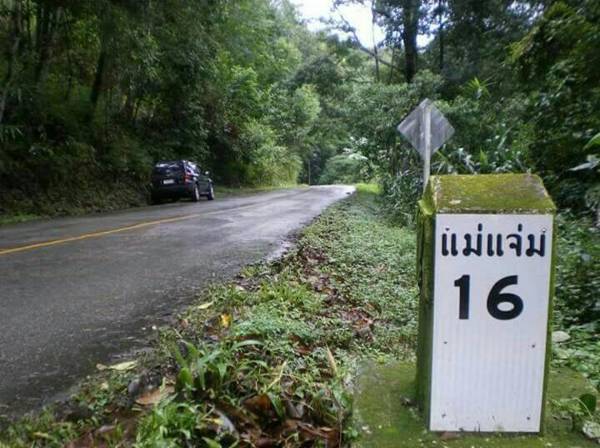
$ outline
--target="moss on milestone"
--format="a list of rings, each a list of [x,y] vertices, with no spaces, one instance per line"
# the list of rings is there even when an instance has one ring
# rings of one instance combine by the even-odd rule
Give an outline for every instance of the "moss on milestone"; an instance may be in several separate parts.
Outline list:
[[[598,446],[595,442],[572,430],[570,423],[557,413],[546,414],[545,435],[527,435],[491,433],[447,433],[443,435],[426,431],[426,423],[421,414],[413,405],[416,396],[415,383],[415,367],[412,363],[400,362],[381,364],[365,362],[356,383],[353,402],[354,425],[359,430],[359,438],[351,445],[356,448],[491,448],[581,448]],[[568,369],[558,369],[550,372],[549,400],[555,400],[578,397],[583,393],[594,391],[590,384],[580,375]]]
[[[430,202],[436,213],[555,213],[555,206],[548,194],[541,180],[538,176],[530,174],[493,174],[491,175],[454,175],[432,176],[424,196],[424,202]]]

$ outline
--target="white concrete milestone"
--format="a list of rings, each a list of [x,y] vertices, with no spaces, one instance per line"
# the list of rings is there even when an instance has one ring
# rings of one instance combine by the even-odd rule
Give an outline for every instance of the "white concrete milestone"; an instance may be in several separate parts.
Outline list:
[[[543,397],[551,271],[553,216],[528,214],[441,214],[436,215],[435,230],[433,323],[431,379],[430,431],[477,431],[540,432]]]

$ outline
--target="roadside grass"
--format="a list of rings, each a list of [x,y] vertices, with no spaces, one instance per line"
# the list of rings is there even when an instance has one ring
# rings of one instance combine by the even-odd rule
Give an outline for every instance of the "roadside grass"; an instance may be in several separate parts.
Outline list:
[[[28,213],[18,213],[14,214],[0,214],[0,226],[4,225],[21,223],[38,219],[42,218],[42,216],[34,214]]]
[[[417,330],[417,287],[415,281],[415,231],[391,224],[380,209],[375,186],[359,184],[356,195],[332,207],[302,233],[295,247],[279,261],[247,267],[234,281],[208,289],[178,320],[177,325],[161,329],[155,351],[134,362],[105,367],[87,380],[69,402],[9,426],[0,434],[1,447],[82,446],[141,447],[218,446],[339,446],[360,445],[365,432],[352,417],[355,380],[365,363],[384,365],[414,362]],[[424,437],[415,408],[408,404],[404,412],[411,417],[420,446],[497,446],[478,439],[444,441],[433,435]],[[556,419],[570,419],[569,409],[561,409],[567,416],[557,414]],[[384,386],[380,402],[386,401]],[[570,435],[568,441],[581,439]]]
[[[557,245],[556,294],[554,311],[554,329],[564,331],[570,336],[568,340],[554,347],[554,364],[567,366],[576,370],[589,379],[596,388],[600,388],[600,300],[598,294],[600,287],[600,228],[596,226],[590,217],[576,217],[566,212],[557,215],[558,238]]]
[[[170,437],[181,438],[180,418],[174,429],[164,414],[189,415],[193,426],[186,429],[189,439],[211,446],[228,445],[238,440],[243,444],[259,446],[298,446],[303,444],[337,446],[349,441],[358,434],[349,423],[351,405],[350,382],[358,359],[367,356],[382,360],[392,358],[411,359],[416,333],[416,290],[414,284],[414,235],[408,231],[381,223],[374,194],[360,186],[358,196],[330,209],[316,222],[305,230],[293,251],[276,263],[254,266],[245,270],[234,283],[212,289],[205,299],[182,316],[180,329],[164,332],[161,347],[164,356],[173,358],[177,374],[172,383],[187,407],[182,408],[181,401],[166,401],[141,420],[137,435],[138,446],[154,446],[171,443]],[[206,416],[199,427],[192,415]],[[235,438],[226,429],[236,428]]]

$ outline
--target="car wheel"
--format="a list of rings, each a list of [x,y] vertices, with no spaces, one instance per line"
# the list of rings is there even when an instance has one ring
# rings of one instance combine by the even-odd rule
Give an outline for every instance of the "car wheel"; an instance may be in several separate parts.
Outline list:
[[[200,193],[197,183],[194,187],[192,195],[192,201],[194,202],[198,202],[200,199]]]
[[[214,189],[212,184],[210,184],[209,189],[207,196],[207,199],[210,200],[214,200],[215,196],[214,193]]]

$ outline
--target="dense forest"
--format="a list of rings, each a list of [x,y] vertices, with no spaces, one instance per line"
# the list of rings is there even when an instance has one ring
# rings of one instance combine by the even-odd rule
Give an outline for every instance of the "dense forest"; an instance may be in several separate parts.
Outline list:
[[[580,211],[598,209],[597,159],[600,95],[600,4],[590,0],[547,1],[399,0],[361,1],[370,7],[373,22],[385,29],[385,40],[366,47],[346,20],[329,24],[348,35],[308,32],[291,2],[259,0],[3,0],[0,5],[1,58],[0,63],[0,211],[51,214],[143,202],[150,165],[160,159],[191,158],[212,172],[219,183],[230,185],[274,185],[301,181],[305,183],[350,182],[367,178],[380,180],[400,215],[412,215],[404,200],[419,191],[416,154],[395,134],[395,124],[425,96],[436,99],[457,129],[456,137],[436,157],[433,171],[478,173],[531,170],[542,174],[559,204]],[[429,35],[429,43],[422,49],[416,44],[418,35]],[[353,1],[337,0],[337,6]]]

